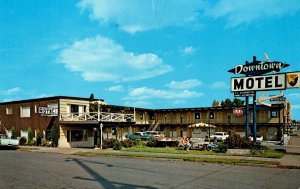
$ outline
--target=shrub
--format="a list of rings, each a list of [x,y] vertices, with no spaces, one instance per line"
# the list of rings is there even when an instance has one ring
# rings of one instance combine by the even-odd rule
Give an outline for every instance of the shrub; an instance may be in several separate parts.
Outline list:
[[[240,135],[235,134],[231,136],[227,138],[226,137],[225,144],[227,144],[228,148],[250,148],[250,141],[251,143],[250,139],[249,139],[245,137],[242,138]]]
[[[144,144],[141,139],[142,138],[138,138],[134,140],[135,147],[136,146],[140,147],[138,146],[144,146]]]
[[[116,140],[113,145],[113,150],[121,150],[122,148],[122,143],[120,141]]]
[[[149,140],[148,142],[147,140],[146,146],[151,147],[156,147],[156,144],[157,146],[156,140]]]
[[[122,146],[126,148],[129,148],[134,146],[135,144],[133,140],[127,139],[123,141],[122,142]]]
[[[219,142],[217,143],[215,148],[213,148],[213,151],[219,153],[226,153],[228,148],[228,145],[222,142]]]
[[[260,144],[262,143],[258,142],[251,142],[250,145],[250,153],[253,155],[260,155],[264,153],[267,148],[268,147],[266,147]]]
[[[118,141],[115,139],[111,138],[107,138],[103,140],[103,147],[106,148],[113,148],[115,141]]]
[[[19,145],[25,145],[27,141],[26,137],[21,137],[19,140]]]
[[[26,145],[27,145],[31,146],[36,145],[36,141],[34,140],[30,140],[32,141],[27,140]]]

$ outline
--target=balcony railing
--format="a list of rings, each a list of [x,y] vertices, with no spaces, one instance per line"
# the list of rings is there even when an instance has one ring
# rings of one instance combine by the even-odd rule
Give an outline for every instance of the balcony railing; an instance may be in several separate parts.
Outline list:
[[[60,116],[60,121],[84,121],[94,121],[113,122],[134,122],[134,114],[113,113],[105,112],[85,112],[83,113],[61,113]]]

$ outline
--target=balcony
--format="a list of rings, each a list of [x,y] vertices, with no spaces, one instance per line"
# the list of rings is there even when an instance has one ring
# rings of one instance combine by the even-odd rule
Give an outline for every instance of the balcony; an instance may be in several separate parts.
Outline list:
[[[106,122],[135,122],[134,118],[134,114],[113,113],[105,112],[85,112],[83,113],[61,113],[59,117],[59,120],[62,122]]]

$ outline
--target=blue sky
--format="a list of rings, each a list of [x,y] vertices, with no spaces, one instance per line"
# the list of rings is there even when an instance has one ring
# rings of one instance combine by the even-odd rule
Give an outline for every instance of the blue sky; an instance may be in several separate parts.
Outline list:
[[[68,1],[54,0],[48,1],[28,0],[24,1],[14,0],[0,0],[0,58],[1,70],[0,101],[8,101],[60,95],[66,96],[89,97],[92,92],[96,98],[103,98],[108,104],[153,108],[205,107],[211,106],[214,99],[221,101],[227,98],[234,98],[230,90],[230,78],[236,76],[226,71],[237,65],[242,64],[247,60],[251,61],[254,54],[260,60],[265,60],[264,51],[268,54],[271,60],[289,63],[291,67],[285,68],[280,72],[300,71],[300,2],[296,0],[248,0],[243,1],[223,0],[205,1],[197,0],[193,1],[179,0],[94,0]],[[300,120],[300,89],[290,89],[283,92],[292,103],[292,111],[294,119]],[[280,92],[269,92],[276,95]]]

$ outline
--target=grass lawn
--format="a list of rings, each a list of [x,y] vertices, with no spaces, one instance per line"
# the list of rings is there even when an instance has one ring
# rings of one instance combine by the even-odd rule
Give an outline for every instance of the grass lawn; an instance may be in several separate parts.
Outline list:
[[[156,154],[130,153],[118,153],[98,152],[78,152],[73,155],[90,156],[102,156],[117,157],[138,158],[148,158],[161,159],[161,158],[165,159],[178,160],[194,162],[212,163],[227,164],[251,165],[266,166],[275,166],[279,165],[279,162],[275,160],[275,161],[254,160],[252,159],[237,159],[225,158],[220,156],[220,158],[216,157],[217,158],[205,157],[191,157],[182,155],[170,154]]]
[[[192,150],[186,151],[181,148],[167,147],[162,148],[148,147],[133,147],[131,148],[123,148],[122,151],[135,152],[144,152],[159,153],[163,153],[182,154],[190,154],[209,155],[218,155],[237,156],[241,156],[241,155],[242,154],[235,154],[217,153],[212,151],[208,151]],[[273,158],[280,158],[285,154],[282,152],[269,149],[265,151],[265,153],[253,155],[242,155],[242,156],[252,156],[256,157]]]

